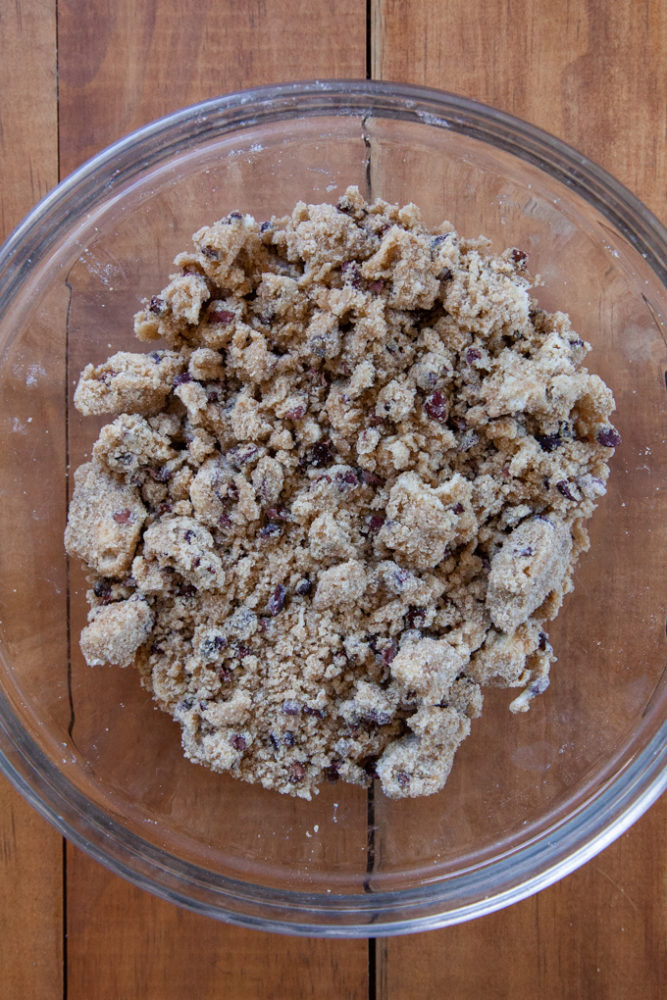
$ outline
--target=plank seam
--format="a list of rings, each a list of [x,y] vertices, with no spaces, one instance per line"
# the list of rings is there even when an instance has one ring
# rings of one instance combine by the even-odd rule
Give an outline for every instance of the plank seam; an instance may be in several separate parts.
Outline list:
[[[68,953],[67,948],[68,944],[67,923],[68,916],[67,909],[67,841],[62,837],[62,891],[63,895],[62,906],[62,915],[63,937],[62,949],[63,961],[63,971],[62,992],[63,1000],[68,1000]]]
[[[368,1000],[376,1000],[377,995],[376,982],[376,938],[369,938],[368,945]]]
[[[62,837],[62,848],[61,884],[62,888],[62,1000],[68,1000],[69,987],[68,978],[68,940],[67,841]],[[67,283],[69,297],[68,301],[65,337],[65,384],[64,388],[65,404],[65,476],[66,508],[69,494],[69,418],[68,405],[69,383],[69,321],[72,293],[71,286]],[[60,104],[59,25],[59,0],[55,0],[55,74],[56,96],[56,138],[57,180],[61,180]],[[70,559],[66,555],[66,608],[67,630],[67,685],[70,715],[68,734],[71,739],[74,722],[74,715],[71,682],[71,629],[70,606]]]
[[[367,847],[366,878],[364,882],[364,890],[372,893],[371,876],[375,866],[375,818],[374,781],[372,781],[367,794]],[[376,939],[371,936],[368,940],[368,1000],[376,1000],[377,994],[376,969]],[[367,80],[372,79],[372,6],[373,0],[366,0],[366,63],[365,67]],[[362,138],[366,149],[365,160],[365,169],[367,192],[367,199],[371,200],[371,144],[366,132],[366,121],[362,118]]]
[[[56,106],[56,144],[57,166],[57,176],[59,182],[61,179],[61,160],[60,137],[60,91],[59,68],[59,0],[55,0],[55,60]]]
[[[373,0],[366,0],[366,63],[365,67],[366,73],[366,79],[369,80],[372,78],[372,48],[371,33],[372,11],[372,6]]]

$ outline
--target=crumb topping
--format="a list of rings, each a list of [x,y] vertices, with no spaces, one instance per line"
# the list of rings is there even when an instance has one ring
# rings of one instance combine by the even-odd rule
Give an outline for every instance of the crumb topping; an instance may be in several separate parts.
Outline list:
[[[415,205],[369,204],[351,187],[335,206],[297,204],[291,215],[261,223],[238,211],[197,232],[165,288],[150,298],[134,320],[139,341],[164,341],[166,349],[117,354],[82,372],[74,402],[83,414],[110,414],[87,463],[77,471],[64,541],[90,570],[89,619],[80,644],[88,664],[135,664],[157,703],[181,724],[184,753],[192,760],[281,792],[310,798],[322,780],[368,784],[375,775],[390,798],[431,794],[444,786],[456,751],[481,711],[484,685],[522,688],[510,707],[521,712],[546,688],[554,655],[545,630],[571,587],[574,565],[589,543],[585,525],[606,485],[609,458],[621,438],[608,420],[615,405],[609,388],[581,364],[589,348],[562,313],[546,314],[531,297],[526,253],[514,247],[496,255],[486,239],[466,240],[448,222],[429,230]]]

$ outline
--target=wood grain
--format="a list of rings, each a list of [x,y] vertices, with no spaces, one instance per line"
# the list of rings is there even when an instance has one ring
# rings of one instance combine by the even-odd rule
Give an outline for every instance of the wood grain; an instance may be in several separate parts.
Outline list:
[[[528,6],[505,0],[450,0],[445,6],[436,0],[373,0],[372,76],[426,85],[469,96],[533,122],[575,146],[619,178],[659,215],[665,211],[665,6],[654,0],[647,2],[593,0],[563,4],[534,0]],[[376,957],[377,996],[383,1000],[448,995],[458,1000],[520,998],[658,998],[665,994],[664,907],[666,801],[661,802],[619,841],[580,870],[548,890],[509,909],[466,925],[424,935],[378,942]]]
[[[92,1000],[96,998],[140,998],[216,1000],[223,998],[238,1000],[339,997],[349,1000],[368,1000],[366,943],[308,938],[290,938],[233,927],[185,911],[133,888],[90,861],[70,867],[70,894],[68,999]]]
[[[57,128],[55,8],[50,0],[28,0],[20,4],[4,5],[0,15],[0,233],[0,238],[5,238],[31,206],[57,182]],[[3,997],[60,997],[63,977],[62,948],[62,838],[26,804],[4,779],[0,783],[0,927],[0,992]],[[0,482],[6,482],[5,455],[0,460]]]
[[[606,168],[633,191],[659,216],[664,216],[667,157],[665,99],[666,88],[667,8],[660,0],[577,0],[565,3],[537,0],[522,4],[516,0],[410,0],[373,0],[372,77],[426,85],[470,97],[521,117],[557,135]]]
[[[153,0],[138,5],[131,0],[104,0],[90,5],[82,0],[67,0],[58,4],[61,167],[63,175],[104,146],[137,127],[178,108],[245,87],[316,77],[365,77],[365,5],[359,0],[338,0],[334,5],[317,0],[306,5],[295,0],[230,0],[213,4],[198,0],[183,4],[170,0]]]
[[[665,803],[656,805],[631,831],[580,870],[545,891],[514,906],[470,923],[418,936],[378,942],[377,954],[378,999],[399,1000],[408,996],[428,998],[441,995],[463,1000],[507,1000],[511,998],[557,1000],[567,997],[618,1000],[640,996],[644,1000],[659,1000],[664,994],[666,970],[663,939],[665,867],[664,849]]]
[[[63,895],[62,840],[4,782],[0,788],[0,996],[81,999],[116,997],[205,998],[303,997],[398,1000],[448,995],[457,1000],[573,997],[656,1000],[665,994],[664,909],[666,800],[659,804],[617,843],[566,880],[510,909],[475,922],[436,932],[376,942],[374,979],[369,980],[366,943],[283,938],[226,926],[181,910],[138,891],[67,845],[67,895]],[[117,137],[170,110],[235,88],[298,78],[366,76],[366,1],[226,0],[220,2],[156,0],[134,5],[127,0],[17,0],[0,11],[0,226],[5,233],[58,178]],[[447,0],[371,0],[371,64],[374,77],[421,83],[472,96],[538,124],[581,149],[621,179],[658,214],[664,214],[666,12],[659,0],[574,0],[558,5],[549,0]],[[67,908],[67,964],[63,981],[63,900]]]
[[[25,214],[58,181],[57,140],[57,104],[55,7],[52,0],[26,0],[20,4],[4,5],[0,14],[0,44],[3,48],[0,63],[0,190],[0,233],[3,240]]]
[[[267,3],[262,0],[231,0],[213,5],[201,0],[184,5],[168,0],[138,4],[127,1],[91,4],[69,0],[59,3],[60,165],[63,174],[121,135],[171,110],[242,87],[311,76],[365,76],[365,6],[353,0],[343,0],[332,7],[324,0],[304,5],[295,0]],[[368,997],[367,943],[280,938],[217,923],[179,909],[133,888],[67,845],[68,1000],[89,1000],[94,997],[218,998],[343,996],[353,1000]]]

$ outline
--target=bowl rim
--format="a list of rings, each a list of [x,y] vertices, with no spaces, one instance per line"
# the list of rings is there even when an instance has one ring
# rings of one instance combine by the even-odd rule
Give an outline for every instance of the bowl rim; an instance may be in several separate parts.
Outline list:
[[[219,124],[227,131],[285,117],[302,100],[308,106],[300,108],[300,116],[369,114],[373,111],[382,111],[388,117],[402,118],[460,132],[500,148],[546,171],[566,186],[575,187],[641,253],[663,284],[667,285],[667,229],[639,198],[605,169],[554,135],[517,117],[474,100],[437,89],[410,84],[360,79],[319,79],[267,85],[229,93],[181,108],[126,134],[85,161],[43,197],[0,245],[0,273],[8,263],[17,264],[15,251],[27,241],[32,247],[31,266],[50,246],[28,240],[38,220],[47,221],[74,189],[78,189],[79,215],[87,205],[86,196],[99,191],[99,181],[108,167],[103,187],[107,194],[117,189],[136,172],[136,145],[147,145],[154,159],[139,164],[139,169],[164,161],[185,130],[191,139],[216,135]],[[172,135],[171,143],[160,143],[165,135]],[[404,103],[397,107],[397,98]]]
[[[208,872],[146,842],[84,797],[23,728],[0,691],[0,769],[29,803],[67,838],[105,866],[140,887],[189,909],[245,926],[292,934],[346,937],[390,935],[442,927],[493,912],[545,888],[589,860],[631,826],[667,787],[667,722],[657,725],[653,737],[585,803],[535,842],[518,846],[499,865],[517,876],[512,881],[489,878],[499,861],[485,862],[476,870],[414,888],[344,895],[275,890]],[[346,115],[352,117],[394,117],[459,132],[502,149],[539,168],[584,198],[642,255],[663,285],[667,284],[667,240],[664,226],[631,192],[606,171],[556,137],[513,116],[473,100],[430,88],[382,81],[336,79],[292,82],[233,92],[173,112],[126,135],[82,164],[39,202],[0,247],[0,312],[37,263],[50,251],[60,227],[74,216],[80,219],[101,195],[108,200],[135,176],[164,162],[186,137],[198,144],[268,122],[298,116]]]

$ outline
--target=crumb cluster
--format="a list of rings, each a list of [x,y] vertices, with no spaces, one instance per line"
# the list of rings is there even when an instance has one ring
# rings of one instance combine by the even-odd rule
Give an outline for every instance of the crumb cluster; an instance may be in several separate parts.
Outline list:
[[[193,249],[177,256],[171,281],[134,317],[137,338],[167,344],[146,354],[120,353],[82,372],[74,400],[81,413],[114,415],[98,436],[90,462],[77,470],[66,532],[67,552],[82,559],[90,572],[90,614],[80,644],[88,664],[134,664],[159,705],[180,723],[187,758],[269,788],[309,798],[324,778],[366,785],[375,775],[393,798],[431,794],[444,786],[457,748],[480,712],[484,685],[523,688],[510,707],[519,712],[546,687],[553,654],[545,629],[569,591],[575,560],[588,544],[585,523],[605,490],[609,456],[621,439],[608,420],[615,405],[609,388],[581,365],[588,348],[563,313],[545,314],[532,299],[525,252],[515,248],[494,255],[485,239],[466,240],[448,222],[429,230],[415,205],[369,204],[351,187],[335,206],[297,204],[290,216],[260,223],[237,211],[195,233]]]

